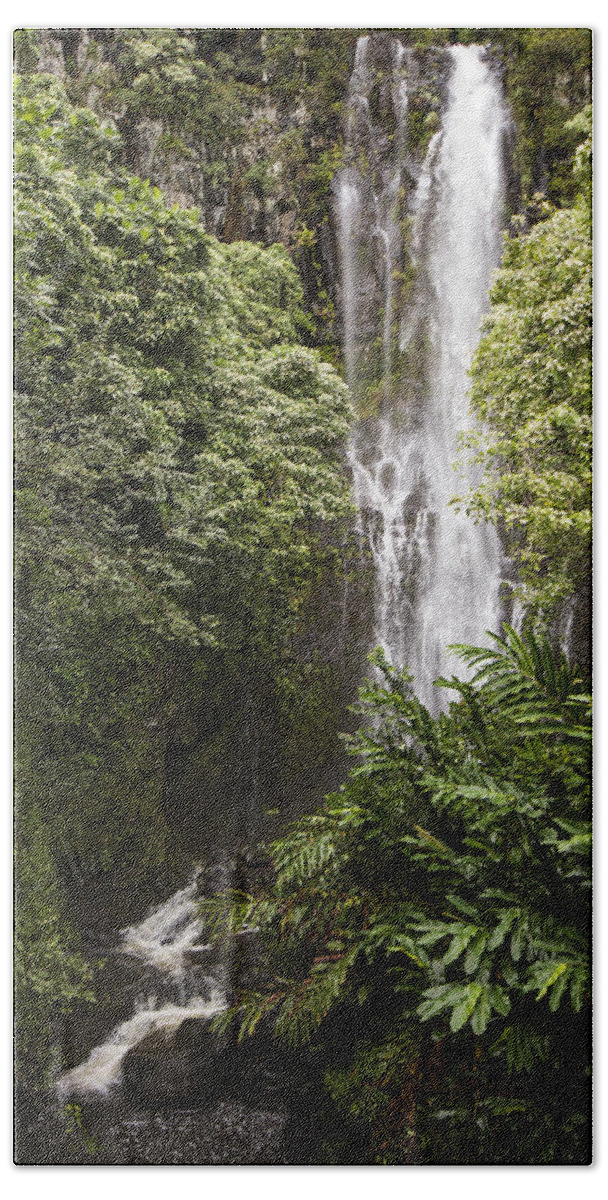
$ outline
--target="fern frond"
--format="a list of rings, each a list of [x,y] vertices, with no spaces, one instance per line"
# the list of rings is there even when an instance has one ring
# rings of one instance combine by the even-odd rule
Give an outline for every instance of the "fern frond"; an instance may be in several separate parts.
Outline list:
[[[476,668],[472,682],[489,704],[499,710],[502,719],[513,720],[524,736],[559,735],[561,740],[576,741],[589,737],[590,718],[587,694],[581,691],[582,678],[577,667],[570,667],[563,651],[554,649],[546,636],[527,631],[520,634],[510,625],[504,624],[504,638],[497,634],[489,634],[495,644],[491,649],[458,644],[451,647],[466,662],[470,669]]]
[[[497,1057],[505,1055],[509,1073],[531,1072],[537,1063],[546,1061],[549,1053],[549,1040],[547,1035],[540,1035],[521,1025],[509,1025],[504,1029],[499,1037],[490,1048],[490,1053]]]
[[[294,883],[299,885],[322,873],[334,855],[335,849],[334,832],[325,828],[318,831],[307,828],[297,836],[275,844],[273,856],[277,877],[277,887],[282,891]]]

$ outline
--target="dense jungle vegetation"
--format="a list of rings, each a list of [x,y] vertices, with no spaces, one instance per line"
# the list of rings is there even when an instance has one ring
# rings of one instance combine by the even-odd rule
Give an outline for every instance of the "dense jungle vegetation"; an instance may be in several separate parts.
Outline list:
[[[222,245],[202,231],[197,213],[168,205],[159,191],[115,165],[120,138],[86,111],[73,110],[60,83],[35,76],[16,90],[18,223],[16,251],[18,708],[19,802],[24,973],[37,997],[53,990],[58,976],[64,1001],[80,994],[81,962],[45,931],[55,869],[77,881],[97,872],[146,874],[162,863],[166,832],[161,800],[166,743],[178,709],[215,700],[224,743],[255,722],[267,687],[279,708],[296,684],[290,650],[302,605],[330,554],[320,531],[343,520],[349,504],[340,451],[351,418],[346,388],[332,368],[295,340],[303,315],[298,277],[283,248],[264,249],[246,242]],[[41,888],[25,883],[40,876]]]
[[[460,647],[473,682],[438,681],[455,698],[436,719],[416,700],[410,675],[373,659],[384,680],[361,688],[369,584],[360,566],[343,448],[355,415],[342,374],[331,228],[331,181],[343,154],[341,119],[358,30],[114,30],[21,31],[16,35],[15,140],[16,592],[16,906],[17,1083],[29,1095],[44,1093],[59,1073],[65,1014],[95,1004],[95,949],[79,914],[94,895],[120,905],[182,861],[194,813],[245,843],[254,834],[234,817],[253,803],[271,811],[267,884],[234,892],[229,928],[262,930],[258,981],[217,1023],[246,1037],[266,1028],[293,1046],[306,1045],[325,1091],[328,1133],[322,1155],[328,1163],[587,1163],[589,1156],[590,702],[589,698],[591,197],[590,37],[587,30],[399,30],[416,56],[452,42],[488,42],[502,71],[514,121],[512,219],[472,372],[472,404],[487,425],[487,437],[467,447],[485,465],[480,487],[460,500],[476,518],[497,522],[516,565],[527,625],[496,631],[492,651]],[[576,663],[559,648],[555,632],[569,605],[579,625]],[[411,139],[429,137],[434,98],[420,93],[411,114]],[[226,910],[208,902],[206,918],[222,929]]]

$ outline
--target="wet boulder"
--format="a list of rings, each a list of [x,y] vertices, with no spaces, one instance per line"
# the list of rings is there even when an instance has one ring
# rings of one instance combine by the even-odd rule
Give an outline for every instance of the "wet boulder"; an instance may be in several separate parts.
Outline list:
[[[224,1094],[226,1069],[227,1039],[215,1036],[210,1029],[210,1017],[186,1018],[174,1032],[156,1030],[129,1051],[125,1057],[123,1067],[123,1084],[125,1092],[141,1102],[158,1104],[170,1101],[207,1097],[212,1101]]]

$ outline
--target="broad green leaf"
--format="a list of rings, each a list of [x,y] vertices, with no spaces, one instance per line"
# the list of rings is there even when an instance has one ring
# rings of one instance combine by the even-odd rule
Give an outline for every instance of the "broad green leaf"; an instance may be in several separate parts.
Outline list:
[[[480,984],[472,983],[467,986],[465,990],[465,997],[459,1004],[454,1007],[450,1021],[450,1028],[452,1032],[456,1032],[461,1029],[470,1017],[477,1002],[483,991],[483,986]]]

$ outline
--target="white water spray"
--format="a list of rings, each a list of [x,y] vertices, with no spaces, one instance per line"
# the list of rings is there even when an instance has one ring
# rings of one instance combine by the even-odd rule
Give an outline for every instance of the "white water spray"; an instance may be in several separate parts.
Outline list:
[[[63,1075],[58,1082],[57,1089],[62,1100],[74,1095],[81,1097],[104,1097],[121,1084],[124,1057],[145,1038],[156,1031],[168,1037],[188,1018],[211,1018],[226,1006],[225,965],[221,963],[212,973],[195,961],[212,947],[201,942],[203,927],[197,903],[196,875],[188,886],[178,891],[137,925],[124,929],[118,950],[141,963],[144,968],[154,968],[158,971],[156,993],[139,1000],[132,1016],[114,1028],[104,1042],[93,1049],[85,1061]],[[159,1001],[158,991],[165,992]]]
[[[492,269],[499,264],[505,202],[504,139],[509,122],[499,83],[479,46],[450,48],[447,97],[440,130],[432,137],[422,169],[406,154],[404,128],[407,112],[404,81],[392,93],[396,133],[385,144],[369,115],[374,76],[370,38],[360,39],[349,95],[350,111],[358,115],[349,125],[350,158],[338,181],[336,209],[342,270],[341,293],[347,378],[364,416],[351,439],[350,460],[362,534],[372,553],[375,587],[375,639],[395,666],[407,665],[415,674],[417,694],[436,712],[438,699],[432,680],[463,667],[445,651],[454,642],[484,643],[484,631],[498,629],[501,618],[500,587],[504,564],[498,536],[491,525],[476,523],[449,503],[455,493],[466,493],[473,476],[459,477],[452,466],[458,457],[458,435],[473,425],[468,403],[469,369],[487,302]],[[406,262],[414,272],[414,285],[395,331],[393,278]],[[374,341],[382,344],[381,383],[370,391],[370,378],[379,371],[369,355]],[[398,223],[395,212],[410,179],[406,222]],[[395,72],[405,69],[395,41],[391,51]],[[363,171],[358,163],[375,146],[372,170]],[[372,252],[380,230],[383,252]],[[407,245],[400,231],[407,224]]]

